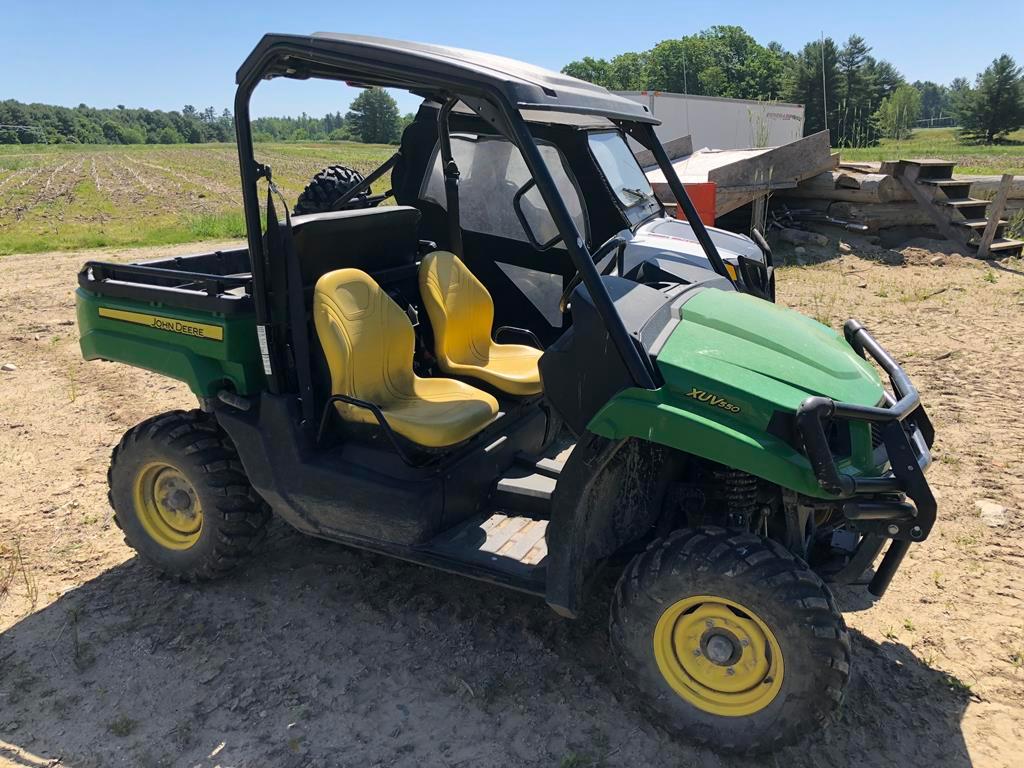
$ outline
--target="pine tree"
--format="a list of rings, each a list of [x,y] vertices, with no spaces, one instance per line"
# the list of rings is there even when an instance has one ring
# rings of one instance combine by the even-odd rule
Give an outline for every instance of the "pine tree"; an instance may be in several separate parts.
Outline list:
[[[840,74],[839,95],[839,122],[833,135],[833,146],[865,146],[873,141],[869,118],[873,111],[872,106],[873,81],[871,72],[867,66],[871,49],[861,36],[853,34],[838,53],[837,63]]]
[[[1024,81],[1021,70],[1009,55],[1003,54],[992,63],[977,79],[975,88],[958,91],[955,109],[961,128],[961,136],[969,140],[990,143],[1012,131],[1024,126]]]
[[[792,59],[786,79],[783,96],[784,100],[805,105],[804,134],[808,135],[829,128],[834,136],[837,127],[839,74],[838,65],[838,52],[835,42],[830,38],[825,38],[824,42],[816,41],[809,43]]]

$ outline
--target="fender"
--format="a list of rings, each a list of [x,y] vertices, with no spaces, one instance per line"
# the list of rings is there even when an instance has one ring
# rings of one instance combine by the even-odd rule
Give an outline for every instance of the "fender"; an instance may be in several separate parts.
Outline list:
[[[654,390],[631,388],[621,392],[609,401],[593,418],[587,427],[591,432],[611,440],[639,438],[735,468],[799,493],[822,499],[837,498],[820,488],[808,459],[783,440],[730,417],[730,402],[723,399],[712,405],[698,396],[690,396],[685,392],[673,392],[665,388]],[[841,465],[847,471],[858,472],[848,460]]]
[[[577,618],[584,600],[587,584],[607,558],[647,533],[660,515],[665,493],[678,465],[675,452],[645,440],[608,438],[586,431],[580,438],[560,474],[552,502],[548,534],[548,552],[546,602],[561,616]]]

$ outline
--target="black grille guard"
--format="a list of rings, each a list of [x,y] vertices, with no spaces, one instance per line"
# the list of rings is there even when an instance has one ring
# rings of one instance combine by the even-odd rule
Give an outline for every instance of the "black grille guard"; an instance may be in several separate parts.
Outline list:
[[[869,591],[880,596],[886,589],[912,542],[925,540],[936,520],[936,503],[924,473],[932,461],[930,449],[934,439],[934,430],[920,401],[919,393],[903,370],[859,322],[850,318],[844,325],[844,335],[851,347],[863,357],[870,356],[889,377],[893,394],[886,394],[886,407],[865,406],[814,396],[804,399],[797,411],[796,424],[808,458],[820,486],[825,491],[847,499],[843,504],[844,515],[854,528],[863,534],[893,539],[869,586]],[[846,475],[840,472],[828,444],[825,425],[835,420],[872,422],[879,425],[891,468],[888,474],[872,477]]]

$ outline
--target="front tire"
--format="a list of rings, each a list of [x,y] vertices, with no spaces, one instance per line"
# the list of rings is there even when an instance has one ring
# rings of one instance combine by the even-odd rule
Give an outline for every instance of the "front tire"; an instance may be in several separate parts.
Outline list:
[[[656,542],[629,564],[617,586],[611,610],[610,631],[612,646],[626,674],[644,697],[645,703],[667,727],[693,741],[720,751],[750,753],[774,750],[826,725],[840,706],[849,677],[850,643],[845,623],[827,586],[801,561],[775,542],[748,533],[714,528],[680,530]]]
[[[226,573],[251,554],[262,537],[269,519],[268,509],[251,488],[232,442],[213,418],[199,411],[174,411],[147,420],[127,432],[113,452],[108,473],[109,498],[117,525],[122,529],[126,542],[139,556],[164,574],[189,581],[212,579]]]

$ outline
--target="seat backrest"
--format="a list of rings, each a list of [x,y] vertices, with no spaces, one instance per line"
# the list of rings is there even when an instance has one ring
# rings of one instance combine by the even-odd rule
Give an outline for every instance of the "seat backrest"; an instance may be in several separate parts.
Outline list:
[[[304,285],[311,286],[324,274],[342,268],[354,268],[373,274],[396,268],[415,265],[418,255],[418,240],[417,229],[421,213],[410,206],[384,206],[371,208],[296,216],[292,220],[293,237]]]
[[[486,288],[455,254],[445,251],[435,251],[423,258],[419,272],[419,282],[421,297],[431,322],[435,341],[435,353],[441,362],[462,364],[488,357],[494,316],[493,300]]]
[[[348,268],[328,272],[317,281],[314,292],[313,313],[316,330],[330,370],[332,394],[343,394],[375,403],[391,402],[398,395],[412,392],[414,384],[413,368],[414,332],[408,317],[371,277],[362,270]],[[357,421],[375,421],[371,413],[351,406],[340,407],[345,418]]]

